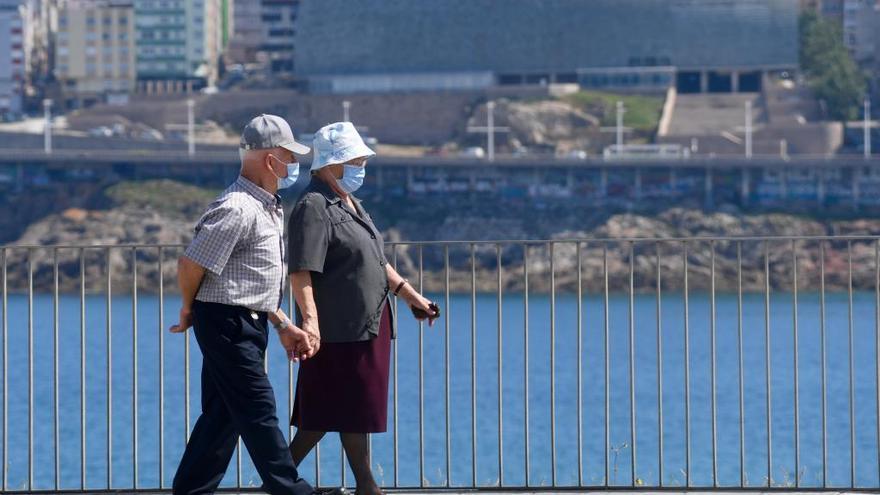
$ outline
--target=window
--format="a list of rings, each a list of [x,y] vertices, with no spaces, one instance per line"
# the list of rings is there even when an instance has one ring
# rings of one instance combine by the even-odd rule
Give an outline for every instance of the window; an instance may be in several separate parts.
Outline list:
[[[293,36],[294,33],[292,29],[269,29],[269,37],[288,37]]]

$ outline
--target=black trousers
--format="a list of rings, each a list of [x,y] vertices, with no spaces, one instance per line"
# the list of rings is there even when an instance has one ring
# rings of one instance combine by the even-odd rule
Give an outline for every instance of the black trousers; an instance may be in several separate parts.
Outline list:
[[[265,352],[268,341],[266,314],[260,312],[255,320],[250,310],[233,306],[195,301],[193,305],[194,332],[203,355],[201,382],[202,410],[191,435],[173,482],[173,493],[190,495],[212,493],[216,490],[226,471],[239,437],[241,437],[263,481],[263,489],[270,494],[309,495],[314,489],[299,476],[278,423],[274,393],[264,369]]]

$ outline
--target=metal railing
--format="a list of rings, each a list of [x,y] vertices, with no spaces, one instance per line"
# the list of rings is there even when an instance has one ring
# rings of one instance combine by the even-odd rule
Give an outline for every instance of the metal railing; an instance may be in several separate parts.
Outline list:
[[[877,490],[880,482],[880,237],[723,237],[707,238],[395,243],[387,245],[389,260],[444,309],[434,330],[415,322],[399,304],[400,332],[392,351],[388,433],[371,436],[372,465],[382,485],[391,488],[736,488]],[[8,246],[0,248],[2,304],[2,491],[56,490],[89,492],[125,489],[167,490],[197,411],[200,354],[192,349],[191,337],[165,334],[177,311],[177,296],[173,294],[175,261],[183,246],[124,245],[116,246]],[[320,485],[349,485],[352,479],[338,441],[330,434],[300,467],[303,476]],[[266,365],[275,388],[282,422],[292,411],[296,371],[273,340]],[[239,445],[224,488],[258,488],[259,479]]]

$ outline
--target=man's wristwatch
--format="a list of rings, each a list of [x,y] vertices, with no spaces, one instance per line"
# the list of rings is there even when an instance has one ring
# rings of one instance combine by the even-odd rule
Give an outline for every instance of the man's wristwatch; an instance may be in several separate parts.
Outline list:
[[[285,318],[279,324],[275,325],[274,326],[276,330],[276,331],[280,332],[287,329],[287,328],[292,326],[292,323],[289,319]]]

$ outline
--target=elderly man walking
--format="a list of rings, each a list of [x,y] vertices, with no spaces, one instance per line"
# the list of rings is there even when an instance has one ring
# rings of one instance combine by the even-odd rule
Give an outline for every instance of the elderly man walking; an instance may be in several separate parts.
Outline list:
[[[271,494],[308,495],[315,490],[299,476],[278,423],[274,393],[264,369],[265,352],[268,341],[267,323],[272,322],[289,357],[294,360],[310,358],[315,350],[302,330],[294,326],[280,308],[284,281],[283,212],[277,190],[295,183],[298,167],[294,154],[307,154],[309,148],[295,141],[289,124],[281,117],[262,115],[253,119],[244,129],[240,142],[241,175],[210,205],[196,226],[194,239],[180,259],[178,279],[182,297],[179,323],[170,328],[173,333],[184,332],[192,325],[203,356],[201,387],[202,411],[193,430],[173,482],[173,493],[178,494],[213,493],[221,482],[240,435],[263,481],[263,489]]]

